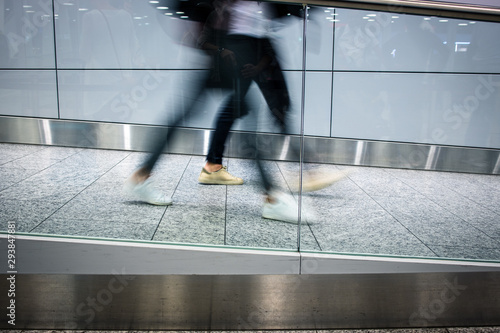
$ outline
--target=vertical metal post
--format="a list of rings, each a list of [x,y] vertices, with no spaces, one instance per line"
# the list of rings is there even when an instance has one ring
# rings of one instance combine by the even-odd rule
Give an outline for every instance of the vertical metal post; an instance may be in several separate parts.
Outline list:
[[[55,4],[55,0],[52,0],[52,13],[53,27],[54,49],[54,64],[56,83],[56,91],[57,105],[58,119],[62,118],[61,117],[60,109],[59,88],[58,66],[58,57],[57,48],[56,27],[56,19]]]
[[[306,40],[307,32],[308,10],[308,4],[302,4],[304,17],[303,18],[303,28],[302,43],[303,47],[302,70],[302,80],[301,103],[300,110],[301,114],[300,133],[300,143],[299,166],[299,181],[298,204],[298,213],[297,244],[297,248],[300,253],[301,250],[301,239],[302,205],[302,193],[303,171],[304,149],[304,126],[305,96],[306,88],[305,90],[306,76],[306,47],[307,45]]]

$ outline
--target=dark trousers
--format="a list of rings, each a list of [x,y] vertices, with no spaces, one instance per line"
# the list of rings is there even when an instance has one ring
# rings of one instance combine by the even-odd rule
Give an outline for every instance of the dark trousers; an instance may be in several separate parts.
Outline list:
[[[174,115],[174,117],[168,121],[162,129],[158,137],[153,139],[151,146],[150,154],[142,165],[143,169],[149,172],[152,171],[162,153],[168,149],[174,135],[178,132],[177,130],[185,119],[190,117],[194,112],[197,97],[202,96],[210,85],[209,83],[208,74],[205,73],[200,79],[198,84],[192,87],[193,89],[192,96],[196,96],[193,98],[187,99],[183,101],[183,107],[181,111]]]
[[[266,72],[254,78],[243,78],[240,73],[243,65],[250,63],[256,65],[262,56],[263,48],[261,41],[255,38],[240,36],[228,37],[227,47],[235,53],[238,66],[234,72],[233,87],[233,91],[220,110],[216,121],[215,130],[211,140],[207,157],[207,161],[213,163],[222,164],[223,155],[229,133],[236,119],[240,118],[248,113],[248,104],[246,101],[246,96],[252,82],[255,82],[259,88],[268,106],[272,116],[281,133],[286,134],[291,134],[286,119],[290,105],[290,101],[288,91],[283,74],[279,66],[275,61]],[[265,190],[269,192],[273,186],[269,176],[268,177],[262,162],[263,156],[262,151],[257,147],[256,140],[249,140],[246,146],[253,150],[257,165],[260,172]],[[298,156],[298,146],[293,152]]]
[[[230,80],[230,84],[224,83],[223,88],[230,86],[231,94],[219,111],[207,158],[207,161],[218,164],[222,164],[223,155],[229,133],[236,119],[241,118],[249,112],[246,96],[252,82],[257,84],[269,108],[271,114],[282,134],[291,134],[286,118],[290,105],[289,95],[282,71],[277,63],[272,64],[265,74],[254,78],[243,78],[240,74],[241,68],[248,63],[257,64],[262,54],[262,48],[261,41],[255,38],[240,36],[228,37],[227,47],[235,53],[238,66],[228,71],[226,67],[224,76]],[[186,103],[184,110],[168,123],[160,137],[154,143],[150,154],[142,167],[148,171],[152,170],[163,151],[168,148],[173,136],[183,120],[193,112],[194,101]],[[264,189],[268,192],[272,189],[273,185],[263,165],[263,155],[261,150],[257,148],[256,140],[249,140],[248,146],[254,153],[255,159],[262,178]],[[208,79],[202,79],[200,85],[195,88],[194,96],[201,96],[207,88],[213,87],[213,83]],[[298,158],[299,154],[299,147],[293,146],[291,150],[292,154]]]

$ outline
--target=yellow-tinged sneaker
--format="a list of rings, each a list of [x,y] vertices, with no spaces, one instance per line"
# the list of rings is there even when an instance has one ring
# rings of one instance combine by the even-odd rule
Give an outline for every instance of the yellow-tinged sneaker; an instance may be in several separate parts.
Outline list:
[[[240,185],[244,182],[242,178],[236,177],[232,175],[227,171],[227,167],[223,166],[222,168],[214,172],[209,172],[203,168],[197,182],[201,184],[214,185]]]
[[[351,172],[350,170],[343,170],[334,172],[326,171],[309,173],[305,173],[303,178],[302,189],[303,192],[312,192],[320,190],[326,188],[343,179],[347,177]],[[297,180],[289,184],[293,192],[298,192],[300,188],[298,180]]]

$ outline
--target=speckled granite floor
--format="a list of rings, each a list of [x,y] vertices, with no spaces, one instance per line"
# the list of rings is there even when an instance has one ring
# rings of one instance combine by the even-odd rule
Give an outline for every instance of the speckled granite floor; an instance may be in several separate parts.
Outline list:
[[[122,195],[121,190],[123,182],[144,158],[145,153],[28,145],[0,144],[0,176],[1,230],[7,230],[7,221],[15,221],[17,232],[172,242],[291,249],[297,249],[297,225],[262,219],[261,214],[263,199],[260,189],[259,176],[252,160],[232,159],[227,161],[229,171],[246,179],[243,186],[206,186],[197,183],[197,178],[204,163],[204,157],[183,155],[164,155],[155,171],[154,178],[163,190],[173,195],[174,205],[167,207],[156,207],[140,203]],[[300,234],[301,250],[405,256],[458,258],[500,261],[500,176],[330,165],[314,166],[333,172],[351,171],[347,177],[328,188],[304,195],[303,202],[313,217],[302,224]],[[287,190],[297,174],[297,163],[267,162],[267,167],[277,183]]]

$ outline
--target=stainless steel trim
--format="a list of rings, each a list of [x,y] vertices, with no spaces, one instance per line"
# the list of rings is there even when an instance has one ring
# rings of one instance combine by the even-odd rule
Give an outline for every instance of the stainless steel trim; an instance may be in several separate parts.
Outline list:
[[[491,174],[500,174],[500,149],[490,149],[432,145],[318,137],[305,137],[305,145],[320,153],[312,156],[305,151],[305,162],[411,169]],[[138,151],[147,151],[149,142],[162,132],[163,128],[158,126],[92,122],[0,116],[0,142],[11,143],[33,144]],[[172,143],[169,153],[204,155],[212,131],[205,129],[180,128],[177,140]],[[258,140],[265,143],[268,157],[274,160],[291,160],[290,152],[286,148],[296,140],[300,140],[299,136],[285,137],[275,134],[259,133]],[[255,134],[243,132],[234,132],[228,145],[227,157],[253,158],[245,143],[249,140],[255,140]]]
[[[473,261],[468,261],[436,259],[372,256],[359,256],[340,254],[301,252],[301,274],[375,274],[398,273],[435,273],[458,272],[500,272],[500,263]]]
[[[16,329],[143,330],[249,330],[345,329],[379,328],[496,326],[500,324],[500,273],[478,273],[359,274],[337,275],[191,275],[135,276],[118,274],[108,275],[19,275],[15,277],[16,294],[15,303]],[[5,291],[10,287],[10,275],[0,275],[0,288]],[[7,323],[8,318],[4,313],[0,322],[0,328],[14,328]],[[1,297],[0,305],[5,311],[9,297]]]
[[[74,238],[33,236],[16,236],[16,258],[19,274],[112,274],[117,271],[135,275],[232,275],[347,274],[412,273],[481,272],[500,271],[500,263],[489,262],[397,257],[295,252],[291,251],[238,249],[240,248],[177,245],[148,242],[135,242]],[[7,248],[6,235],[0,235],[0,246]],[[6,259],[0,265],[3,272],[9,271]]]
[[[199,245],[182,245],[164,244],[152,242],[134,242],[90,239],[70,237],[18,236],[15,240],[16,248],[16,259],[19,274],[112,274],[116,272],[138,275],[151,275],[208,274],[212,275],[223,274],[229,275],[248,274],[300,274],[300,253],[289,251],[240,249],[228,247],[210,247]],[[0,246],[7,248],[6,235],[0,235]],[[3,273],[8,271],[7,259],[0,264]]]

